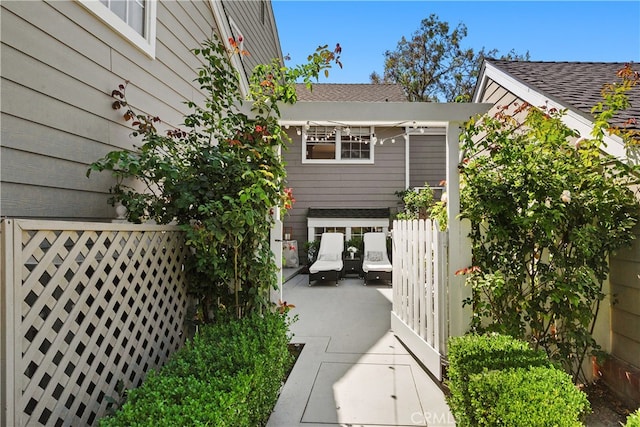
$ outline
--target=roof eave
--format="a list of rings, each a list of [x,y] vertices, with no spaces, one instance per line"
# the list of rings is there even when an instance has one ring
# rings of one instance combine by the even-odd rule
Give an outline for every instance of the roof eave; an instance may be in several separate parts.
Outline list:
[[[492,105],[476,103],[434,103],[412,102],[334,102],[300,101],[293,105],[285,105],[280,107],[281,116],[280,123],[284,125],[302,125],[310,121],[317,124],[326,123],[348,123],[352,125],[402,126],[411,124],[417,126],[443,126],[450,122],[464,122],[476,115],[486,113]]]
[[[593,118],[571,105],[563,102],[526,83],[499,68],[495,64],[485,61],[484,66],[479,77],[480,84],[476,95],[474,95],[474,101],[479,101],[481,97],[488,79],[491,79],[506,89],[517,97],[536,107],[544,106],[549,109],[567,110],[567,114],[563,118],[564,123],[572,129],[577,130],[582,137],[589,137],[593,128]],[[605,137],[606,152],[618,158],[625,158],[627,154],[624,144],[621,138],[612,135]]]

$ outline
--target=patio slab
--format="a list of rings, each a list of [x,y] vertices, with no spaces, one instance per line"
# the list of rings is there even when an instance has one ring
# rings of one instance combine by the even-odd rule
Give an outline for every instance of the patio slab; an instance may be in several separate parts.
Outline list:
[[[304,343],[304,347],[284,387],[268,423],[268,427],[373,426],[448,426],[455,425],[441,390],[390,331],[391,287],[383,285],[363,286],[363,279],[349,278],[341,280],[339,287],[332,284],[316,284],[307,287],[308,275],[297,275],[284,284],[284,294],[287,302],[296,306],[290,313],[299,318],[291,327],[293,343]]]

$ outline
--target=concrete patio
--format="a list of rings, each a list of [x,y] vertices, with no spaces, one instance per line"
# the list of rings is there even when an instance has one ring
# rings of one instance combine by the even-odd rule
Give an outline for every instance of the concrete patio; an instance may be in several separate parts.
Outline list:
[[[331,283],[308,286],[308,276],[300,274],[290,278],[284,285],[284,300],[296,306],[290,313],[299,317],[292,327],[292,343],[303,343],[304,347],[285,385],[268,423],[268,427],[321,426],[450,426],[455,424],[442,392],[394,335],[390,329],[391,289],[387,284],[363,286],[363,279],[349,278],[342,279],[338,287]]]

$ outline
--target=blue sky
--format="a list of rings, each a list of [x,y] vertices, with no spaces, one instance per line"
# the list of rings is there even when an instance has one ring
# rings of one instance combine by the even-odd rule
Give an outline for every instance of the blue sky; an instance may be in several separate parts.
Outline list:
[[[292,56],[288,65],[300,64],[322,43],[332,47],[339,42],[343,48],[342,59],[344,69],[332,68],[329,78],[320,81],[336,83],[368,83],[371,71],[384,72],[384,51],[394,49],[403,35],[408,38],[419,28],[421,20],[433,13],[452,26],[463,23],[467,26],[468,36],[461,43],[463,47],[497,49],[503,54],[512,49],[521,54],[529,51],[532,61],[567,61],[640,62],[640,0],[622,1],[434,1],[427,0],[401,1],[364,0],[354,1],[314,1],[272,0],[283,54]]]

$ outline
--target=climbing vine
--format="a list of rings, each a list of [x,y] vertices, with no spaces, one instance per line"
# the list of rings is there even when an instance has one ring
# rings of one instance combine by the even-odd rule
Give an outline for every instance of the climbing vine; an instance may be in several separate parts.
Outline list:
[[[464,270],[473,291],[466,303],[473,307],[473,329],[477,331],[494,331],[526,339],[536,348],[542,348],[578,380],[582,363],[587,354],[598,354],[599,346],[591,335],[604,293],[603,284],[609,272],[608,257],[614,251],[631,243],[633,236],[632,229],[640,217],[638,201],[630,186],[637,181],[638,167],[604,153],[604,135],[615,129],[610,123],[616,112],[628,105],[625,93],[638,83],[638,75],[627,68],[619,73],[624,83],[606,86],[603,92],[603,103],[595,106],[596,120],[591,138],[581,138],[562,122],[564,112],[522,105],[511,113],[504,107],[493,117],[487,116],[470,121],[462,133],[462,142],[466,155],[460,167],[464,185],[461,190],[462,216],[472,221],[473,266]],[[517,113],[526,113],[524,127],[513,118]]]
[[[230,39],[232,48],[229,52],[220,41],[214,38],[193,51],[203,62],[196,79],[205,97],[201,104],[191,101],[185,102],[191,112],[185,116],[181,127],[163,132],[159,131],[160,118],[141,113],[127,101],[127,83],[121,84],[111,94],[114,109],[123,111],[123,118],[132,126],[132,135],[143,142],[133,150],[113,151],[91,165],[87,175],[94,171],[110,171],[116,178],[116,184],[111,189],[111,203],[120,203],[127,208],[127,218],[133,222],[152,220],[164,224],[176,221],[186,232],[186,243],[190,250],[186,267],[189,289],[199,300],[198,317],[207,323],[220,311],[230,312],[238,317],[269,307],[269,290],[276,286],[276,267],[269,243],[270,232],[273,224],[273,209],[290,207],[293,199],[292,192],[286,188],[286,169],[279,150],[290,141],[279,125],[279,105],[296,103],[295,82],[301,80],[309,86],[323,73],[327,74],[333,63],[340,65],[340,45],[333,51],[321,45],[302,66],[286,67],[278,59],[256,67],[251,77],[248,99],[244,98],[240,90],[239,75],[230,63],[230,56],[242,54],[234,40]],[[130,182],[143,183],[144,191],[138,191]],[[243,104],[250,104],[250,110],[243,109]]]

